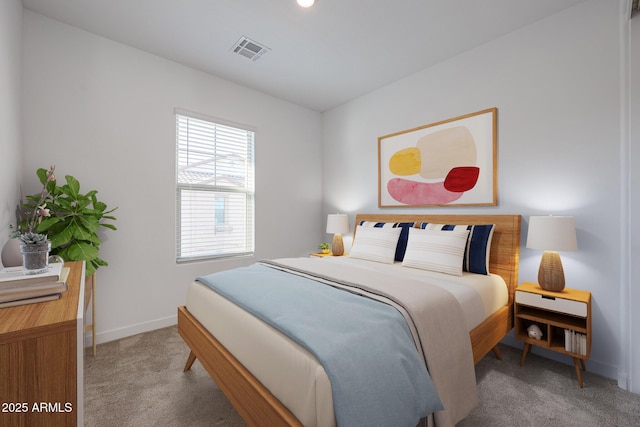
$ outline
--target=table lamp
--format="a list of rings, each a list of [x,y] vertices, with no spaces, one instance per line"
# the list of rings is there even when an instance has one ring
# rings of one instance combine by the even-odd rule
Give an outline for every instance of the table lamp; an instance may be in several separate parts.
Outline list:
[[[572,216],[530,216],[526,246],[526,248],[544,250],[538,272],[538,283],[542,289],[555,292],[559,292],[563,290],[565,286],[565,282],[564,273],[561,260],[558,251],[574,251],[578,250],[574,220]]]
[[[348,216],[345,214],[329,214],[327,219],[327,223],[326,232],[335,234],[334,235],[331,248],[333,256],[341,256],[344,252],[344,248],[342,236],[343,233],[347,233],[349,231],[349,227]]]

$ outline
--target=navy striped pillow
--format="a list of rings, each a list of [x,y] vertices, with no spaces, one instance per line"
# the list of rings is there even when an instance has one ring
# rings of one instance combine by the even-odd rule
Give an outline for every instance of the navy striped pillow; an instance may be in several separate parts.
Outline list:
[[[489,261],[491,242],[495,224],[477,225],[453,225],[426,223],[420,223],[420,229],[444,230],[465,229],[470,231],[465,250],[465,255],[463,261],[463,270],[469,272],[486,275],[489,274]]]
[[[408,239],[409,233],[409,229],[415,226],[415,222],[388,223],[384,222],[372,222],[362,220],[359,225],[367,227],[388,227],[395,228],[400,227],[402,228],[396,249],[395,258],[396,261],[403,261],[406,250]]]

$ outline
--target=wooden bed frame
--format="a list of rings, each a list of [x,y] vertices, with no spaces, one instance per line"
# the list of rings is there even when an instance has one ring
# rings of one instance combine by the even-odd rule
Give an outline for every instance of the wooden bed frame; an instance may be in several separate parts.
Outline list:
[[[188,371],[197,358],[248,425],[253,426],[302,426],[295,416],[253,376],[241,363],[182,306],[178,308],[178,331],[191,350],[184,370]],[[381,222],[428,222],[444,224],[495,224],[490,256],[490,271],[503,277],[509,289],[509,303],[492,315],[470,332],[474,363],[478,362],[491,350],[501,360],[497,345],[513,326],[513,305],[515,290],[518,284],[518,275],[521,215],[433,215],[411,214],[358,214],[356,218],[356,224],[363,220]]]

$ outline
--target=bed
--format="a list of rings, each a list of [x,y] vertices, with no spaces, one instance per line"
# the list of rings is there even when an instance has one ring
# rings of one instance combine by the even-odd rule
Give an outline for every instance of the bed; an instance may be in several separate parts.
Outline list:
[[[187,305],[178,308],[178,324],[179,332],[191,350],[185,368],[186,372],[197,358],[246,422],[250,425],[330,425],[336,421],[333,417],[333,403],[327,393],[331,394],[331,386],[325,376],[318,375],[323,366],[312,365],[314,357],[292,344],[297,356],[277,352],[285,350],[262,351],[260,345],[269,346],[275,339],[273,330],[220,295],[209,297],[214,293],[195,282],[191,285]],[[520,238],[520,215],[436,215],[358,214],[355,223],[412,223],[412,228],[419,228],[422,223],[441,224],[494,224],[489,255],[489,271],[502,278],[506,291],[504,301],[494,312],[483,315],[483,320],[473,320],[468,335],[474,364],[491,351],[500,358],[497,344],[513,327],[512,308],[515,289],[517,285]],[[292,365],[302,365],[302,372],[309,376],[314,383],[311,395],[306,397],[312,407],[308,411],[292,405],[287,396],[288,381],[282,379],[279,373],[266,374],[254,366],[263,364],[263,370],[269,371],[272,363],[278,363],[283,361]],[[239,312],[240,317],[232,322],[245,328],[243,333],[227,332],[220,328],[221,319],[235,319]],[[259,357],[257,362],[246,359],[244,352],[265,353],[266,357]],[[208,298],[218,298],[216,309],[210,309]],[[353,236],[357,242],[358,227]],[[436,425],[447,425],[442,419]],[[211,318],[205,313],[217,313]],[[299,361],[298,356],[305,358],[303,363]],[[288,390],[288,394],[300,392]]]

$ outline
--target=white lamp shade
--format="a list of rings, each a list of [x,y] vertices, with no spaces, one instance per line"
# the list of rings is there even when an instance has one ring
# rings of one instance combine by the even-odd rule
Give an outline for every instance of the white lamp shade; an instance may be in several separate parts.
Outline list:
[[[341,234],[349,232],[349,225],[348,216],[345,214],[329,214],[327,220],[326,234],[327,233],[337,234],[335,233]]]
[[[526,247],[532,249],[537,249],[547,251],[577,251],[578,247],[573,216],[553,216],[530,216],[529,223]]]
[[[296,0],[298,5],[304,8],[307,8],[313,6],[315,2],[315,0]]]

